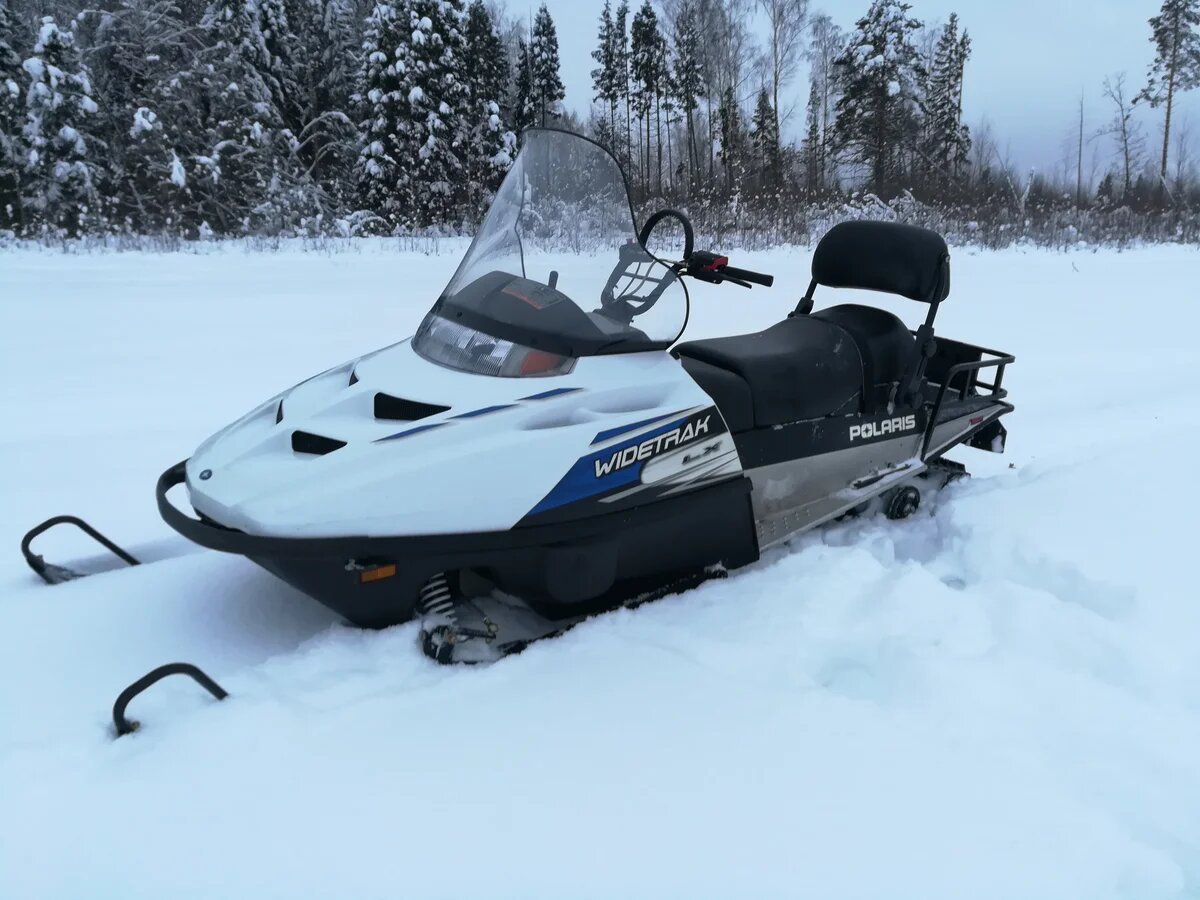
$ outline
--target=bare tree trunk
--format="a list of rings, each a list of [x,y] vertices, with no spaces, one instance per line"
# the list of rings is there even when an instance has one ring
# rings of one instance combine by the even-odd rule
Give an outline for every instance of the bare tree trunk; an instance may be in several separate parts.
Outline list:
[[[656,149],[657,172],[659,193],[662,194],[663,190],[662,145],[661,112],[661,96],[656,87],[655,94],[655,127]]]
[[[1177,15],[1174,22],[1171,61],[1168,71],[1167,94],[1167,101],[1164,126],[1163,148],[1161,164],[1159,194],[1161,203],[1165,198],[1166,180],[1168,172],[1169,143],[1173,106],[1173,96],[1177,74],[1179,45],[1181,37],[1181,24]]]
[[[713,182],[715,171],[715,153],[713,145],[713,131],[712,100],[711,96],[706,97],[707,115],[708,145],[709,168],[708,173],[709,182]]]

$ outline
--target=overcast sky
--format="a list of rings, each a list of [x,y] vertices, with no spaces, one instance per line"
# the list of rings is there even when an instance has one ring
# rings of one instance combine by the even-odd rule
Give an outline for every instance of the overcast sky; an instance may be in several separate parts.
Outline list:
[[[1125,70],[1135,91],[1141,87],[1153,52],[1147,20],[1159,10],[1162,0],[911,0],[911,14],[926,22],[943,22],[954,11],[973,37],[973,54],[966,72],[964,105],[967,123],[973,127],[984,114],[991,120],[1003,150],[1006,144],[1016,164],[1052,170],[1061,163],[1065,142],[1075,120],[1081,90],[1085,93],[1085,126],[1090,135],[1110,116],[1101,94],[1104,76]],[[591,57],[603,0],[546,0],[558,30],[567,104],[583,114],[591,103]],[[825,11],[847,30],[868,8],[870,0],[813,0],[811,9]],[[1191,123],[1193,157],[1200,155],[1200,92],[1187,93],[1178,107],[1178,122],[1187,117]],[[795,111],[784,132],[795,138],[803,126],[803,104],[807,91],[803,72],[791,90]],[[1150,145],[1161,151],[1162,109],[1143,113]],[[537,0],[508,0],[509,13],[519,16],[537,8]],[[1108,153],[1111,145],[1103,141],[1093,145],[1102,154]],[[630,0],[635,10],[641,0]]]

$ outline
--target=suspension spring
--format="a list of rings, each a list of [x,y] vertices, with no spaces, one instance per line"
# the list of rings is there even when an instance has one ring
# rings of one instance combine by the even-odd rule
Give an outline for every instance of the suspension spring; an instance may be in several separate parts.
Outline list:
[[[443,571],[431,577],[420,590],[419,597],[420,608],[426,616],[438,616],[446,620],[449,625],[453,626],[456,622],[454,598],[446,575]]]

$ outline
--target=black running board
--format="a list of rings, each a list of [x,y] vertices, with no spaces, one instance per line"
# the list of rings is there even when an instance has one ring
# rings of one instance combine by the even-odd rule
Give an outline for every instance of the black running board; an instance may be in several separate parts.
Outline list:
[[[43,556],[32,551],[31,546],[34,539],[58,525],[71,525],[82,531],[114,555],[130,566],[140,565],[140,561],[127,552],[85,521],[75,516],[64,515],[50,518],[30,530],[21,541],[21,551],[29,567],[48,584],[57,584],[84,577],[89,573],[82,573],[64,566],[46,562]]]

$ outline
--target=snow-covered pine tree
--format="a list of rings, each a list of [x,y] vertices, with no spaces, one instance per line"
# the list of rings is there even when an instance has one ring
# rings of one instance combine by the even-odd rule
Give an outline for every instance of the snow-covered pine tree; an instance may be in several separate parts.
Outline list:
[[[595,100],[604,104],[607,108],[609,122],[606,132],[607,138],[610,142],[616,130],[616,114],[618,78],[615,66],[611,0],[605,0],[599,23],[597,47],[592,51],[591,56],[598,66],[591,70],[591,74]]]
[[[925,101],[927,138],[923,149],[925,160],[931,171],[934,181],[942,183],[959,178],[972,145],[969,130],[961,121],[962,92],[965,66],[970,52],[970,38],[965,31],[959,36],[957,15],[952,13],[938,38],[928,78]]]
[[[500,104],[508,87],[510,69],[506,49],[498,31],[495,19],[482,0],[475,0],[468,9],[465,27],[465,45],[468,128],[466,155],[466,182],[469,212],[476,218],[482,211],[483,202],[498,186],[503,175],[511,165],[515,148],[515,135],[505,127]]]
[[[185,76],[199,50],[194,29],[185,22],[178,0],[118,0],[105,14],[86,13],[81,22],[92,29],[86,38],[95,95],[103,99],[103,136],[108,146],[106,162],[111,174],[109,192],[113,210],[110,218],[123,229],[145,233],[198,226],[187,184],[185,161],[201,150],[192,144],[200,132],[195,86]]]
[[[92,131],[98,107],[93,98],[90,78],[77,50],[72,32],[60,28],[52,17],[43,17],[31,58],[24,60],[23,67],[29,78],[23,134],[28,147],[23,188],[26,222],[31,226],[72,235],[102,228],[104,222],[99,189],[103,174],[100,164],[105,145]]]
[[[560,76],[560,64],[558,42],[555,25],[544,2],[539,8],[534,20],[530,48],[533,94],[536,99],[539,125],[545,126],[562,117],[563,112],[561,104],[565,97],[565,89]]]
[[[242,0],[211,0],[200,25],[205,48],[196,79],[202,87],[203,129],[200,151],[193,156],[187,177],[190,188],[197,199],[202,223],[227,234],[250,231],[255,221],[268,222],[272,228],[282,230],[280,216],[291,219],[302,212],[291,207],[297,198],[290,196],[294,146],[284,127],[272,90],[272,62],[259,3]]]
[[[21,67],[21,59],[13,45],[14,32],[8,12],[7,0],[0,0],[0,230],[17,230],[22,224],[21,201],[21,174],[27,156],[22,131],[24,120],[24,107],[22,86],[27,78]]]
[[[782,157],[779,134],[774,130],[777,119],[771,103],[771,96],[764,84],[757,97],[755,109],[752,120],[754,130],[752,137],[759,167],[759,190],[772,190],[778,188],[782,173]]]
[[[1165,113],[1160,172],[1160,196],[1164,193],[1168,172],[1168,162],[1173,111],[1177,94],[1200,86],[1200,0],[1163,0],[1159,15],[1148,20],[1152,30],[1151,40],[1155,46],[1155,57],[1148,72],[1146,88],[1138,95],[1138,100],[1146,100],[1154,108],[1165,104]]]
[[[408,28],[401,27],[401,41],[392,53],[406,89],[407,114],[399,119],[398,164],[408,170],[405,223],[416,227],[460,221],[462,195],[465,182],[465,160],[469,117],[467,81],[462,75],[466,67],[462,3],[458,0],[409,0],[400,10],[408,13]]]
[[[674,84],[676,98],[684,118],[685,126],[687,162],[690,183],[695,186],[699,171],[699,154],[696,136],[695,112],[704,89],[703,76],[699,55],[700,50],[695,8],[693,0],[683,0],[676,12],[674,49],[675,59]]]
[[[411,33],[402,36],[401,14],[390,1],[376,2],[367,20],[362,47],[363,60],[355,96],[362,117],[360,127],[362,146],[354,169],[359,201],[363,209],[378,216],[392,228],[400,223],[407,199],[412,193],[408,183],[412,176],[411,170],[399,163],[407,150],[401,143],[402,120],[408,118],[407,83],[408,73],[399,69],[394,60],[395,49],[402,39],[411,39]]]
[[[868,185],[872,191],[884,194],[898,187],[904,176],[903,160],[910,155],[919,132],[921,111],[920,85],[925,74],[911,36],[922,27],[919,21],[908,16],[910,5],[899,0],[873,0],[867,14],[857,22],[849,44],[836,61],[842,95],[837,104],[837,116],[834,128],[836,142],[854,160],[869,168]]]
[[[518,39],[515,70],[514,107],[514,129],[519,137],[524,130],[539,124],[537,102],[533,74],[533,62],[530,47],[523,39]]]
[[[261,0],[265,42],[269,58],[267,82],[283,123],[282,139],[293,146],[300,168],[309,173],[325,195],[335,202],[347,194],[345,183],[355,153],[358,135],[349,117],[350,100],[360,63],[358,52],[361,39],[354,0]]]

